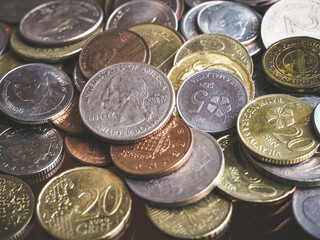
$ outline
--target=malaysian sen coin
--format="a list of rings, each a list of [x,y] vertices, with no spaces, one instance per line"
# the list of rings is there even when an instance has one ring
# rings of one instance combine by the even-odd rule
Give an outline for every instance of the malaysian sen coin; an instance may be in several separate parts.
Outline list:
[[[39,195],[36,210],[37,218],[42,228],[52,236],[59,239],[110,239],[119,233],[125,226],[130,216],[132,201],[129,193],[121,179],[109,170],[95,167],[79,167],[70,169],[51,179],[44,187]]]
[[[304,101],[310,105],[314,110],[320,102],[320,96],[313,95],[299,94],[292,94],[292,96],[294,96]]]
[[[239,114],[237,122],[237,131],[243,145],[255,156],[259,159],[266,162],[275,164],[286,165],[295,164],[303,161],[311,157],[316,151],[320,143],[314,135],[311,122],[313,109],[310,105],[302,100],[295,97],[283,94],[270,94],[258,98],[246,105]]]
[[[12,50],[10,50],[1,55],[0,58],[0,79],[11,70],[19,66],[26,64],[27,63],[19,59],[14,55]]]
[[[181,168],[167,176],[147,181],[143,180],[137,180],[126,178],[126,182],[131,190],[140,197],[150,202],[150,204],[157,206],[172,207],[180,206],[192,203],[197,201],[208,195],[211,191],[219,182],[223,172],[224,164],[224,157],[221,148],[214,138],[206,133],[192,128],[194,142],[191,155],[185,164]]]
[[[183,82],[178,91],[177,96],[177,106],[180,116],[192,127],[210,133],[218,133],[229,129],[235,126],[237,117],[240,110],[248,103],[248,95],[245,85],[236,76],[224,70],[216,69],[208,69],[193,74]]]
[[[133,62],[126,62],[113,65],[103,69],[93,76],[86,84],[81,94],[79,105],[81,118],[89,130],[96,136],[106,141],[117,143],[134,142],[145,138],[154,134],[158,131],[167,123],[171,116],[174,108],[175,98],[173,87],[166,75],[156,68],[148,64]]]

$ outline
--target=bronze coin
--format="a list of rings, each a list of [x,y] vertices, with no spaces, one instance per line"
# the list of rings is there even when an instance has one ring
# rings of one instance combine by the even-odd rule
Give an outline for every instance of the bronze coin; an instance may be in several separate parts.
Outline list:
[[[78,94],[75,93],[72,101],[71,104],[65,112],[60,116],[52,121],[52,122],[55,126],[69,134],[74,135],[87,135],[88,133],[87,129],[83,123],[80,116],[78,102],[79,104],[79,98]]]
[[[85,77],[89,79],[96,73],[102,69],[106,67],[117,63],[126,62],[137,62],[150,63],[151,56],[150,55],[150,50],[147,44],[144,39],[137,34],[129,30],[116,29],[112,29],[101,33],[96,35],[86,42],[80,54],[79,63],[81,71]]]
[[[65,143],[66,149],[69,155],[73,158],[87,165],[101,166],[105,166],[110,165],[111,161],[110,155],[108,151],[109,147],[108,143],[103,142],[95,138],[91,137],[80,138],[68,136],[65,136]]]
[[[193,139],[191,129],[181,118],[173,117],[165,127],[155,135],[140,142],[128,145],[111,145],[110,152],[113,163],[126,175],[133,178],[150,179],[161,177],[167,175],[181,167],[189,157],[192,151]]]

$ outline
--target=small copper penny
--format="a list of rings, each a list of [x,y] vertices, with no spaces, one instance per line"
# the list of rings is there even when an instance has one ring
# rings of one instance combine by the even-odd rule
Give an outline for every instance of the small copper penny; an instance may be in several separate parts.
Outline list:
[[[88,165],[101,166],[106,166],[110,164],[111,160],[110,155],[108,151],[109,147],[108,143],[103,142],[95,138],[91,137],[80,138],[68,136],[66,134],[65,139],[65,144],[67,152],[76,160]]]
[[[88,133],[87,129],[83,123],[80,116],[78,102],[79,104],[79,95],[75,93],[72,101],[71,104],[67,110],[59,117],[53,120],[52,121],[52,122],[55,126],[69,134],[74,135],[79,135],[84,136],[82,135],[87,135]]]
[[[137,62],[150,63],[151,56],[150,55],[150,50],[147,44],[144,39],[137,34],[129,30],[115,29],[111,29],[103,32],[94,36],[84,45],[79,57],[79,63],[81,71],[85,77],[89,79],[96,73],[102,69],[106,67],[117,63],[126,62]]]
[[[126,175],[133,178],[146,179],[151,179],[161,177],[167,175],[181,167],[189,157],[192,151],[193,139],[190,127],[181,119],[177,117],[173,117],[165,127],[155,135],[140,142],[128,145],[111,145],[110,150],[112,160],[115,165]]]

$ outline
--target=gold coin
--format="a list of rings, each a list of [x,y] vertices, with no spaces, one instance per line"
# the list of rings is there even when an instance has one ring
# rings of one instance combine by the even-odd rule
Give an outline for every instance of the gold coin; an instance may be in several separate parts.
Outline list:
[[[239,78],[244,84],[248,92],[249,100],[252,100],[254,97],[255,90],[253,81],[250,74],[246,68],[241,62],[236,59],[221,53],[213,52],[197,52],[187,56],[183,58],[172,68],[168,74],[168,76],[174,87],[176,93],[183,81],[196,72],[207,69],[215,68],[224,70],[229,72],[233,74]]]
[[[40,193],[38,199],[37,210],[37,217],[41,226],[50,234],[55,238],[64,239],[103,239],[101,238],[111,239],[123,229],[129,218],[132,204],[130,195],[123,182],[113,173],[105,169],[94,167],[78,167],[64,172],[50,180],[44,187]]]
[[[258,98],[245,106],[239,113],[237,123],[237,130],[241,140],[244,145],[254,156],[263,161],[275,164],[294,164],[305,160],[313,155],[316,151],[319,145],[318,139],[314,136],[311,122],[313,109],[309,104],[295,97],[283,94],[270,94]]]
[[[175,208],[157,208],[146,205],[147,214],[152,223],[158,228],[165,233],[176,238],[187,239],[206,239],[209,237],[214,237],[224,232],[229,225],[233,207],[232,203],[212,191],[208,196],[197,202],[183,207]]]
[[[178,63],[181,59],[190,54],[201,51],[201,52],[205,51],[212,51],[224,54],[232,57],[240,61],[248,70],[251,75],[253,74],[253,62],[251,57],[248,51],[241,43],[234,39],[225,35],[219,34],[201,34],[189,40],[182,45],[178,51],[176,55],[174,60],[174,64]]]
[[[88,38],[76,43],[69,45],[65,46],[48,48],[49,47],[41,47],[33,46],[23,41],[22,37],[21,37],[18,29],[16,28],[13,32],[10,39],[10,44],[12,49],[16,55],[23,59],[27,61],[39,61],[47,63],[54,63],[64,61],[77,55],[81,51],[82,47],[88,39]],[[102,31],[102,25],[93,33],[93,35],[98,33]]]
[[[263,69],[273,84],[283,89],[299,92],[314,92],[320,89],[320,40],[307,37],[293,37],[280,40],[267,49],[263,56],[262,61]]]
[[[19,59],[15,56],[11,50],[9,50],[9,51],[0,56],[0,79],[7,73],[11,70],[21,65],[25,64],[27,63]]]
[[[8,175],[0,174],[0,239],[16,239],[22,236],[28,226],[32,218],[34,210],[35,202],[34,196],[29,186],[23,181],[15,177]]]
[[[285,198],[295,191],[295,187],[284,185],[276,182],[265,177],[256,171],[248,162],[244,157],[243,153],[238,149],[239,147],[236,136],[230,135],[219,138],[218,142],[222,148],[225,158],[225,167],[222,178],[218,185],[218,188],[234,199],[252,203],[274,203]]]
[[[141,25],[136,25],[128,29],[139,34],[147,43],[150,49],[151,53],[151,60],[150,64],[158,68],[166,74],[167,74],[173,65],[174,57],[177,51],[182,45],[184,42],[184,38],[176,31],[169,27],[163,25],[151,24],[139,24]]]

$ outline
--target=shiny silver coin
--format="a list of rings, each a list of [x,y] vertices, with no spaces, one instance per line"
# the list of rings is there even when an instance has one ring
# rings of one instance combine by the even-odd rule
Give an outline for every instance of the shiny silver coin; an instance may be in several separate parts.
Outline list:
[[[63,146],[63,140],[57,130],[47,125],[39,125],[41,126],[17,127],[12,127],[7,129],[0,134],[0,170],[5,173],[11,174],[17,176],[31,177],[36,176],[41,176],[49,172],[56,167],[62,158]]]
[[[316,135],[320,138],[320,105],[319,103],[315,109],[314,108],[313,119],[313,124]]]
[[[294,195],[293,200],[293,213],[295,218],[300,226],[309,234],[317,239],[320,239],[320,187],[316,187],[318,188],[297,189]]]
[[[210,1],[208,0],[184,0],[188,7],[189,6],[191,8],[195,7],[205,2]]]
[[[222,176],[224,165],[224,158],[221,147],[213,137],[206,133],[192,128],[194,143],[192,153],[190,157],[187,161],[181,168],[167,176],[149,181],[143,180],[136,180],[127,178],[126,181],[131,190],[140,197],[158,206],[164,206],[168,207],[181,206],[195,202],[206,196],[215,187]]]
[[[77,64],[76,62],[73,73],[73,82],[76,88],[79,92],[81,92],[88,80],[84,77],[80,69],[79,63],[77,60]]]
[[[99,5],[91,2],[78,0],[76,1],[69,0],[67,1],[53,1],[39,6],[33,9],[24,16],[20,23],[19,28],[22,37],[28,41],[35,44],[48,46],[57,45],[66,45],[84,39],[95,31],[101,23],[103,19],[103,11]]]
[[[89,80],[82,91],[79,104],[81,118],[89,130],[95,135],[103,140],[116,143],[123,142],[134,142],[145,138],[155,133],[162,128],[171,116],[174,108],[175,96],[172,84],[163,72],[156,68],[148,64],[133,62],[127,62],[112,65],[100,71]]]
[[[245,5],[239,3],[231,2],[226,2],[218,4],[210,4],[202,9],[199,13],[197,19],[198,26],[200,30],[204,33],[217,33],[224,34],[233,38],[239,41],[244,44],[248,44],[257,38],[260,27],[260,20],[258,14],[252,9]]]
[[[0,23],[0,55],[2,55],[2,54],[5,50],[7,46],[8,42],[8,35],[6,31],[2,25]]]
[[[59,116],[70,105],[73,95],[73,86],[69,77],[62,71],[51,65],[36,63],[19,66],[7,73],[0,81],[0,110],[6,115],[19,123],[30,124],[44,123]]]
[[[265,14],[262,20],[261,27],[261,34],[263,42],[266,48],[270,46],[274,43],[282,39],[290,37],[299,36],[313,37],[314,38],[320,39],[320,1],[316,0],[282,0],[270,7]]]
[[[176,30],[177,30],[178,26],[178,22],[177,18],[171,8],[164,4],[159,2],[153,1],[134,1],[123,4],[115,10],[111,15],[108,20],[105,28],[106,30],[116,28],[127,29],[135,25],[145,23],[150,23],[161,24],[166,25]]]
[[[227,71],[216,69],[211,69],[198,72],[192,75],[183,82],[178,91],[177,98],[177,105],[180,116],[192,127],[210,133],[216,133],[225,131],[235,126],[238,114],[242,108],[248,101],[248,93],[243,83],[235,76]]]

